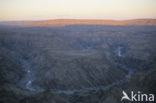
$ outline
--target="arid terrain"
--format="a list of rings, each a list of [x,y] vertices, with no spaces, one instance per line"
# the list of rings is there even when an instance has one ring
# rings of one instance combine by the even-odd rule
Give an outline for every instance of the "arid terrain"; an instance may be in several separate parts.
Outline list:
[[[108,20],[110,21],[100,20],[62,20],[57,20],[17,22],[6,22],[1,23],[0,30],[0,103],[121,103],[122,92],[123,90],[128,93],[131,91],[140,91],[144,93],[156,93],[156,25],[156,20],[152,19],[147,20],[136,20],[116,21]],[[125,103],[129,103],[129,101],[122,101]]]
[[[16,26],[32,26],[30,27],[34,26],[34,27],[38,26],[42,27],[43,26],[60,26],[75,25],[103,25],[118,26],[135,26],[133,25],[138,26],[156,26],[156,19],[142,19],[126,20],[98,20],[94,19],[96,20],[92,19],[57,19],[53,20],[48,20],[32,21],[19,21],[7,22],[3,22],[4,24]]]

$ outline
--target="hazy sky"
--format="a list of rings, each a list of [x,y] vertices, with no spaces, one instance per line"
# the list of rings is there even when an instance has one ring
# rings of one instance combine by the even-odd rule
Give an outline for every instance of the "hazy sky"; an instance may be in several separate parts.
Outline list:
[[[156,0],[0,0],[0,21],[9,20],[31,20],[50,19],[68,18],[81,19],[126,19],[145,18],[156,18]]]

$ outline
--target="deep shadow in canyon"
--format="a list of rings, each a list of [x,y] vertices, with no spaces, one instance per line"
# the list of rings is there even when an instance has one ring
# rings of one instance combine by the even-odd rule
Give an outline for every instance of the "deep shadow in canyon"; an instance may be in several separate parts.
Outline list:
[[[69,26],[59,27],[24,27],[2,26],[1,25],[0,32],[0,103],[120,103],[123,90],[127,92],[134,91],[140,91],[146,93],[151,93],[155,94],[156,90],[156,26],[108,26],[74,25]]]

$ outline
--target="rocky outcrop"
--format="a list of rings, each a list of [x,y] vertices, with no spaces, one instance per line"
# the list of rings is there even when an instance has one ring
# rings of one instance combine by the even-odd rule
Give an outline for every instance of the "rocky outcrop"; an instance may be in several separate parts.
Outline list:
[[[0,79],[1,85],[5,84],[6,83],[16,84],[22,77],[24,75],[21,75],[25,72],[23,70],[22,72],[20,65],[16,62],[11,59],[10,58],[6,53],[2,52],[2,48],[1,47],[0,56]]]

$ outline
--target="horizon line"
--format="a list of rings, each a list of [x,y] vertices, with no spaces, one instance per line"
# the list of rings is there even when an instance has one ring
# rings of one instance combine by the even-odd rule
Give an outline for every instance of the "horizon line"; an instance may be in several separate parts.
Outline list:
[[[26,22],[24,21],[28,22],[31,21],[29,22],[38,21],[43,21],[56,20],[106,20],[110,21],[108,20],[115,21],[121,21],[134,20],[152,20],[156,19],[156,18],[139,18],[125,19],[93,19],[87,18],[89,19],[85,18],[84,19],[82,18],[57,18],[53,19],[38,19],[34,20],[36,19],[28,20],[24,19],[26,20],[22,19],[24,20],[3,20],[1,21],[0,19],[0,22]]]

